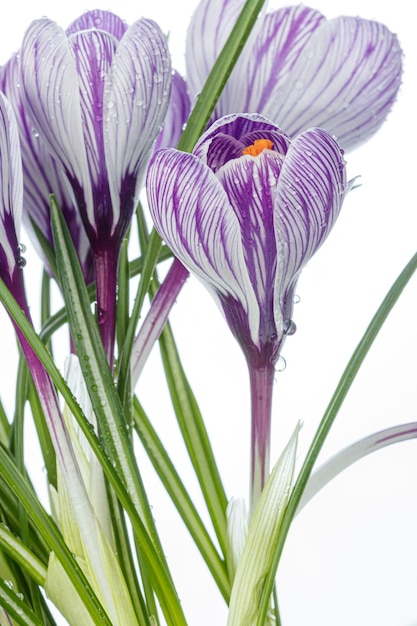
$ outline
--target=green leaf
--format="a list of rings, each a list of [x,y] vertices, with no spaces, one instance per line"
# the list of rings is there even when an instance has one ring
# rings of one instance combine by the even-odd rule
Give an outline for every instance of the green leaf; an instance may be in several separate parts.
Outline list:
[[[267,576],[273,560],[274,548],[277,543],[285,510],[289,497],[294,473],[299,429],[298,425],[267,480],[264,488],[261,493],[250,524],[242,555],[238,563],[233,584],[227,626],[254,626],[257,622],[259,602]]]
[[[23,599],[18,596],[8,584],[8,582],[3,580],[0,577],[0,604],[14,621],[14,623],[23,626],[43,626],[43,622],[37,617]],[[6,625],[6,621],[3,621],[0,614],[0,623]],[[8,626],[10,623],[9,618],[7,622]]]
[[[158,475],[195,542],[224,598],[228,602],[230,595],[230,587],[225,563],[221,558],[210,537],[190,497],[186,488],[180,478],[157,434],[136,397],[134,397],[133,406],[133,415],[135,422],[135,427],[141,441]]]
[[[390,312],[399,298],[402,292],[417,268],[417,252],[411,259],[400,274],[388,292],[365,332],[347,365],[320,423],[296,481],[283,520],[279,539],[275,547],[270,569],[263,591],[259,607],[259,616],[256,625],[263,626],[268,607],[269,600],[274,584],[276,573],[287,535],[304,491],[319,453],[343,402],[367,354]]]
[[[145,551],[152,574],[157,594],[168,623],[186,624],[156,530],[152,514],[138,469],[119,396],[113,381],[99,333],[97,322],[91,313],[89,299],[76,253],[70,235],[54,198],[51,199],[51,216],[60,280],[67,309],[69,322],[75,347],[77,352],[105,451],[124,487],[123,495],[120,491],[120,482],[114,483],[114,474],[108,475],[108,463],[102,464],[102,455],[99,459],[129,515],[134,510],[132,521],[138,540]],[[153,544],[150,552],[149,538]],[[126,492],[128,492],[128,502],[126,502]],[[140,515],[140,523],[137,515],[138,511]]]

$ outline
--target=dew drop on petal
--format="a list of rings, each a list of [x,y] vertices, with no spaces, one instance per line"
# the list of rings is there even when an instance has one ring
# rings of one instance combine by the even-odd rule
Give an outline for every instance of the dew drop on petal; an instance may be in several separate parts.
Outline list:
[[[293,298],[293,302],[294,304],[298,304],[301,300],[300,296],[297,293]]]

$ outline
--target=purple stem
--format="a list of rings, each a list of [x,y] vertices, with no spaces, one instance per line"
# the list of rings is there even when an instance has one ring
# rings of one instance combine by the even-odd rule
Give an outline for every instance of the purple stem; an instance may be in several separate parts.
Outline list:
[[[94,258],[96,281],[97,317],[101,336],[110,369],[113,369],[114,357],[114,349],[116,325],[116,306],[118,252],[112,246],[95,252]]]
[[[264,486],[269,473],[270,442],[271,420],[272,400],[275,371],[273,364],[269,363],[261,367],[248,363],[250,380],[251,398],[252,432],[251,435],[251,477],[250,510],[252,515],[261,492]]]
[[[141,372],[154,344],[158,339],[165,325],[172,308],[182,287],[189,275],[188,270],[183,266],[179,260],[175,258],[165,278],[152,301],[150,308],[134,341],[131,359],[131,381],[132,389],[134,389],[138,381]]]

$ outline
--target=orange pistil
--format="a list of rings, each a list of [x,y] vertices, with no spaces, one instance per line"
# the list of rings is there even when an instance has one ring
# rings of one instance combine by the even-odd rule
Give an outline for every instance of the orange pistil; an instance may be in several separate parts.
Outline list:
[[[245,148],[242,152],[243,156],[244,155],[258,156],[263,150],[268,149],[273,149],[273,142],[268,139],[260,139],[254,141],[254,143]]]

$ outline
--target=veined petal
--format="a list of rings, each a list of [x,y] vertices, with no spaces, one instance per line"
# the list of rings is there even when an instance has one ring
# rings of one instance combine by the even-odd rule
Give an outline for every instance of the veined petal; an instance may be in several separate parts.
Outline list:
[[[284,158],[281,153],[271,150],[264,150],[260,155],[253,157],[248,155],[228,161],[217,173],[218,178],[225,190],[239,223],[245,262],[251,283],[255,292],[258,305],[264,310],[265,321],[269,320],[273,323],[273,294],[270,287],[274,284],[276,270],[277,254],[274,227],[274,222],[277,198],[277,184]],[[276,329],[270,329],[274,335]]]
[[[99,9],[87,11],[74,20],[66,30],[67,35],[84,30],[94,29],[93,28],[101,30],[111,34],[118,40],[120,40],[129,26],[120,17],[109,11],[106,11]]]
[[[20,228],[23,197],[22,168],[17,124],[10,104],[4,95],[0,93],[0,275],[3,280],[12,277],[19,256],[18,245],[18,239]]]
[[[183,77],[177,71],[173,71],[171,91],[167,113],[163,125],[162,129],[159,134],[155,146],[155,150],[166,148],[171,148],[176,146],[179,140],[185,124],[189,115],[191,106],[189,97],[187,91],[186,83]]]
[[[18,126],[22,157],[24,194],[24,207],[23,218],[26,230],[32,235],[32,242],[42,258],[43,252],[33,231],[32,219],[48,240],[52,243],[52,234],[50,222],[50,193],[54,194],[64,215],[77,251],[86,278],[90,283],[92,279],[91,270],[90,247],[79,215],[73,195],[63,168],[59,162],[53,158],[45,143],[38,133],[34,131],[31,120],[27,116],[21,100],[21,90],[19,86],[19,77],[20,73],[18,55],[14,54],[6,64],[0,68],[0,88],[6,95],[15,113]]]
[[[148,169],[147,190],[151,214],[157,230],[178,258],[214,291],[225,297],[231,297],[241,303],[244,309],[248,311],[248,301],[254,299],[254,293],[244,266],[244,257],[238,221],[225,192],[210,169],[195,156],[173,150],[161,150],[154,156]]]
[[[117,44],[117,40],[111,34],[95,29],[76,33],[69,38],[70,45],[74,55],[79,85],[82,126],[85,148],[87,156],[88,174],[93,189],[94,201],[93,205],[86,205],[86,213],[89,225],[96,232],[99,224],[105,222],[111,224],[112,214],[106,170],[103,128],[103,117],[108,114],[104,107],[104,98],[105,78],[111,65]]]
[[[278,209],[275,215],[275,229],[278,255],[275,288],[276,305],[275,309],[277,317],[288,305],[285,301],[286,292],[297,279],[300,271],[326,238],[340,211],[344,197],[348,190],[343,155],[337,142],[327,133],[320,129],[310,129],[296,138],[292,143],[285,158],[278,183]],[[283,330],[286,320],[278,317],[276,321],[277,327]]]
[[[280,107],[276,104],[286,97],[287,90],[293,82],[293,69],[299,59],[305,59],[305,47],[314,32],[325,19],[318,11],[301,5],[296,5],[265,14],[249,40],[220,99],[215,115],[219,117],[232,111],[241,112],[260,112],[271,119],[289,133],[293,134],[292,129],[285,124],[286,120],[280,116]]]
[[[194,99],[200,92],[239,15],[244,4],[244,0],[202,0],[193,14],[188,27],[186,43],[186,74],[191,98]],[[227,113],[233,112],[229,109]]]
[[[21,80],[22,98],[29,115],[33,120],[36,131],[40,133],[54,155],[62,164],[69,178],[77,182],[82,187],[87,206],[91,206],[91,186],[88,175],[87,155],[85,150],[81,116],[79,82],[74,58],[66,34],[58,25],[46,18],[32,22],[23,40],[20,54],[21,64]]]
[[[170,57],[165,36],[157,24],[150,20],[141,19],[129,27],[118,46],[112,66],[106,78],[104,98],[104,108],[107,113],[104,118],[105,150],[113,212],[113,224],[120,224],[123,219],[122,210],[127,202],[133,207],[133,198],[143,180],[139,176],[150,156],[156,137],[162,125],[168,106],[172,76]],[[131,215],[127,215],[126,220],[130,219]]]
[[[354,17],[341,17],[327,21],[322,21],[319,27],[315,30],[282,87],[281,96],[275,100],[271,99],[263,112],[283,127],[292,136],[311,126],[322,127],[335,136],[345,150],[353,149],[369,138],[381,126],[394,102],[401,82],[402,62],[402,53],[396,37],[383,24]]]

